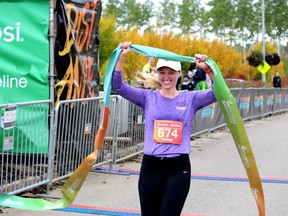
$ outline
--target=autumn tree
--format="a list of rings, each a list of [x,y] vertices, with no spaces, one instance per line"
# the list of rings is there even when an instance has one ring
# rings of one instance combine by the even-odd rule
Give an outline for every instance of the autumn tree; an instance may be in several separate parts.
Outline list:
[[[233,24],[235,12],[234,10],[234,6],[230,0],[211,0],[208,4],[211,8],[211,10],[206,14],[209,18],[209,24],[210,32],[212,32],[217,36],[223,41],[227,38],[228,39],[230,39],[229,36],[233,31]]]
[[[250,68],[246,61],[246,57],[251,51],[255,49],[255,44],[261,44],[262,16],[262,5],[260,0],[209,0],[204,6],[202,1],[198,0],[183,0],[182,2],[170,0],[163,0],[156,6],[153,1],[148,0],[144,1],[126,0],[106,0],[104,6],[102,19],[106,22],[102,22],[100,30],[100,63],[102,66],[107,64],[107,58],[120,41],[128,39],[135,43],[166,49],[184,55],[193,55],[196,53],[204,53],[212,57],[219,65],[224,77],[245,77],[253,80],[258,72],[255,68]],[[265,0],[265,23],[266,29],[265,40],[273,45],[278,44],[278,47],[275,52],[278,52],[282,60],[277,69],[284,75],[284,68],[287,68],[288,50],[282,45],[280,50],[280,40],[284,41],[288,33],[288,8],[288,4],[287,0]],[[130,68],[125,68],[126,78],[130,79],[133,72],[141,67],[148,59],[138,56]],[[208,37],[208,33],[215,35],[217,39],[212,41]],[[267,54],[269,52],[269,48],[265,46]],[[186,64],[183,64],[183,69],[186,70]],[[131,60],[136,58],[131,54]],[[276,69],[273,66],[271,73]]]

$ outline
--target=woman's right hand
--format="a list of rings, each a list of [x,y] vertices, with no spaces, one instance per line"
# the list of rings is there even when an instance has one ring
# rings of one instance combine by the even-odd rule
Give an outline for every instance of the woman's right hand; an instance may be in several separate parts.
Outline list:
[[[121,42],[119,45],[119,47],[121,47],[123,51],[121,53],[122,56],[126,56],[131,50],[130,46],[131,46],[132,43],[127,41],[125,42]]]
[[[125,57],[131,50],[130,45],[131,47],[131,44],[133,43],[125,41],[127,42],[121,42],[119,45],[120,48],[122,48],[122,51],[119,57],[115,67],[115,71],[122,71],[122,68],[124,63]]]

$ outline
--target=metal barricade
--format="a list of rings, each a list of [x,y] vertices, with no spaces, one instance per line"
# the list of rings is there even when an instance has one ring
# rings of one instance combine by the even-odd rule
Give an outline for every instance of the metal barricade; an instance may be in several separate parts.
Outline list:
[[[96,97],[94,98],[89,98],[64,101],[60,101],[57,105],[55,112],[55,132],[53,146],[55,156],[54,157],[54,164],[51,178],[55,181],[65,178],[71,175],[84,159],[87,156],[94,151],[94,140],[101,122],[102,115],[104,106],[102,97]],[[117,104],[117,96],[111,96],[110,109],[110,114],[108,126],[108,139],[106,136],[101,150],[99,153],[96,165],[99,165],[105,163],[112,163],[112,151],[113,147],[110,141],[109,134],[116,130],[114,122]]]
[[[103,97],[97,97],[91,98],[64,101],[60,101],[55,110],[55,132],[53,146],[55,156],[53,157],[54,163],[51,179],[51,181],[57,181],[70,176],[87,155],[89,155],[94,149],[94,142],[97,131],[100,124],[103,110]],[[143,112],[141,108],[119,96],[114,95],[110,97],[110,109],[108,127],[102,148],[99,153],[97,162],[95,166],[103,164],[112,164],[139,154],[143,151],[144,129],[144,123]]]
[[[0,104],[1,118],[0,138],[1,142],[0,165],[1,172],[0,177],[0,192],[14,194],[29,190],[38,186],[48,183],[49,180],[48,171],[50,169],[48,161],[49,145],[49,107],[51,107],[51,101],[37,101],[35,102],[31,102],[1,105]]]
[[[118,112],[120,113],[115,116],[127,115],[122,111],[128,109],[129,113],[127,124],[123,121],[119,124],[117,117],[112,120],[116,125],[116,135],[111,137],[113,145],[115,149],[113,152],[113,163],[116,163],[134,156],[143,152],[144,144],[144,133],[145,121],[143,112],[141,108],[119,96]],[[244,121],[253,119],[257,116],[263,117],[268,115],[285,111],[288,112],[288,89],[258,89],[250,88],[248,89],[231,89],[231,92],[235,99],[239,109],[240,114]],[[214,130],[227,126],[218,102],[215,103],[203,108],[196,113],[193,122],[193,128],[191,133],[191,137],[196,136],[199,134],[208,133]],[[121,127],[122,132],[118,131]],[[123,132],[123,128],[125,128],[125,132]],[[128,129],[126,132],[127,126],[128,124]]]
[[[138,106],[126,100],[119,96],[119,103],[118,116],[123,115],[123,111],[129,111],[124,115],[127,115],[127,121],[120,121],[115,118],[115,122],[119,122],[117,125],[116,134],[116,138],[114,138],[114,144],[115,148],[114,161],[112,162],[116,163],[126,159],[130,158],[143,152],[144,144],[144,119],[143,110]],[[125,128],[128,129],[124,131],[118,129]]]
[[[89,98],[65,101],[60,101],[55,109],[55,113],[50,111],[53,110],[51,101],[41,101],[0,105],[1,117],[0,142],[0,167],[1,171],[0,180],[0,192],[7,193],[18,193],[45,184],[49,185],[53,182],[66,178],[71,175],[80,164],[94,149],[94,140],[101,122],[104,106],[102,97]],[[95,166],[106,164],[112,165],[142,153],[144,146],[144,134],[145,120],[143,110],[136,105],[117,95],[112,95],[110,99],[108,128],[103,145],[99,153]],[[247,120],[259,117],[288,111],[288,89],[275,90],[271,89],[233,89],[232,93],[236,99],[242,118]],[[225,121],[217,102],[198,111],[195,115],[191,137],[200,133],[209,132],[221,127],[225,127]]]

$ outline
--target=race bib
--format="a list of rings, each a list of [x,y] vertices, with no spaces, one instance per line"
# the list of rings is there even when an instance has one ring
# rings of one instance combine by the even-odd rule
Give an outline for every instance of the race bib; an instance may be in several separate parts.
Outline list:
[[[154,133],[153,137],[154,141],[158,143],[175,144],[181,144],[182,142],[182,136],[183,122],[167,120],[154,120]]]

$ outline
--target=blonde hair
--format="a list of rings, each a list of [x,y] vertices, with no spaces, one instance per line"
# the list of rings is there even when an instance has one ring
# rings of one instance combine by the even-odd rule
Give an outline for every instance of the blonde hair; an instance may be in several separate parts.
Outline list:
[[[161,87],[161,85],[158,79],[158,74],[154,72],[149,73],[141,71],[137,71],[134,76],[135,81],[138,86],[139,87],[147,89],[154,89],[152,90],[160,89]]]

